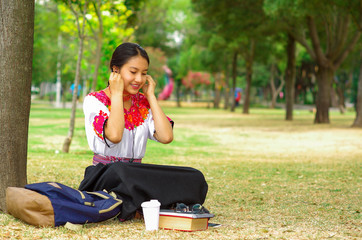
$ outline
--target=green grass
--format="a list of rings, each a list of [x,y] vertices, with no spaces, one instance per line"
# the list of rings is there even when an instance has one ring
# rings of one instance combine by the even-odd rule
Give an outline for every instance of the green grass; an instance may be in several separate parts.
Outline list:
[[[352,111],[342,115],[337,112],[331,112],[331,125],[313,125],[313,114],[306,110],[295,110],[293,121],[284,121],[284,110],[252,108],[249,115],[242,115],[240,107],[233,113],[221,110],[198,108],[177,108],[165,107],[164,111],[175,121],[174,140],[171,144],[165,145],[150,141],[143,162],[150,163],[196,167],[203,172],[209,185],[209,191],[204,205],[216,216],[210,221],[222,224],[221,227],[193,233],[161,230],[152,233],[146,232],[142,220],[135,220],[122,223],[113,220],[102,223],[85,225],[81,231],[75,232],[62,228],[37,228],[23,223],[6,214],[0,214],[0,238],[23,239],[189,239],[337,239],[357,239],[362,237],[361,198],[362,129],[350,128],[355,116]],[[62,145],[68,130],[70,110],[56,109],[43,105],[32,105],[29,131],[28,182],[55,181],[74,187],[78,186],[83,177],[84,169],[91,164],[92,153],[88,147],[85,136],[82,110],[78,110],[75,132],[69,154],[61,153]]]

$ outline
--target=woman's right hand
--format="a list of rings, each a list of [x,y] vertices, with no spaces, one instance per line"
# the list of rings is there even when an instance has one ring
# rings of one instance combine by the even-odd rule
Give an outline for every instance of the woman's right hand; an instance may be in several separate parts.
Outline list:
[[[124,88],[124,84],[123,80],[121,76],[118,72],[115,71],[110,74],[109,83],[109,89],[112,106],[108,120],[105,126],[105,135],[111,142],[116,143],[120,142],[122,140],[124,128],[125,127],[124,118],[123,95]]]
[[[120,73],[114,72],[113,72],[110,74],[109,83],[109,87],[111,95],[116,94],[114,95],[121,94],[122,96],[124,89],[124,83]]]

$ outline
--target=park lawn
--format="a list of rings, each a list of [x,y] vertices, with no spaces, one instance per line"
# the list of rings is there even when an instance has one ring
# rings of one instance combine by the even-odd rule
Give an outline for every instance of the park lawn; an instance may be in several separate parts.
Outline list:
[[[160,239],[273,239],[357,239],[362,237],[361,198],[362,129],[350,128],[355,115],[352,111],[342,115],[331,110],[331,125],[313,125],[313,114],[307,110],[294,110],[294,121],[284,121],[284,109],[257,109],[252,108],[249,115],[243,115],[239,107],[234,114],[223,110],[200,108],[182,108],[164,107],[165,112],[175,121],[174,140],[170,145],[164,145],[154,142],[149,142],[144,162],[149,163],[196,167],[203,172],[209,185],[209,191],[204,206],[216,215],[210,222],[223,224],[221,227],[193,233],[164,230],[153,232],[145,232],[143,220],[134,220],[121,223],[115,220],[110,220],[103,223],[85,225],[80,231],[73,231],[63,228],[39,228],[28,225],[6,214],[0,214],[0,238],[39,239]],[[28,182],[56,181],[76,188],[82,179],[85,168],[91,164],[92,153],[89,149],[86,141],[82,110],[78,111],[73,141],[68,154],[61,153],[62,144],[68,132],[70,109],[54,109],[46,105],[32,104],[30,117],[28,162]]]

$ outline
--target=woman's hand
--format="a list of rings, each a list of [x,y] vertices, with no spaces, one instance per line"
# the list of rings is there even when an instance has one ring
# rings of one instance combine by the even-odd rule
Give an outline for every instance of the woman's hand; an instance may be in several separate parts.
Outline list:
[[[143,92],[145,95],[147,99],[148,99],[153,96],[154,96],[155,89],[156,85],[156,83],[150,75],[146,75],[146,82],[142,88]]]
[[[170,143],[173,139],[173,131],[172,126],[164,113],[159,105],[154,93],[155,91],[156,83],[150,75],[146,75],[146,82],[142,89],[150,105],[150,107],[152,111],[154,121],[155,129],[154,137],[160,142],[165,144]]]
[[[113,94],[115,95],[119,94],[123,94],[124,88],[124,83],[120,73],[114,72],[113,72],[110,74],[109,83],[109,87],[111,95]]]
[[[111,142],[116,143],[120,142],[122,140],[125,123],[124,125],[124,110],[123,99],[124,83],[122,78],[120,74],[116,72],[111,72],[109,80],[109,88],[112,107],[107,123],[105,126],[105,135]]]

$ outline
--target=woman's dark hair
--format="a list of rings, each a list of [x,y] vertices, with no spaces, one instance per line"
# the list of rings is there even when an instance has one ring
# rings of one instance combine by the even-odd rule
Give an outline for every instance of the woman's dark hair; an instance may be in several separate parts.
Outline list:
[[[116,48],[112,56],[112,58],[110,62],[110,67],[111,71],[113,71],[112,67],[115,66],[122,68],[121,67],[128,62],[130,58],[134,57],[139,55],[146,59],[149,65],[149,58],[147,52],[139,45],[135,43],[125,42],[127,43],[123,43]]]

